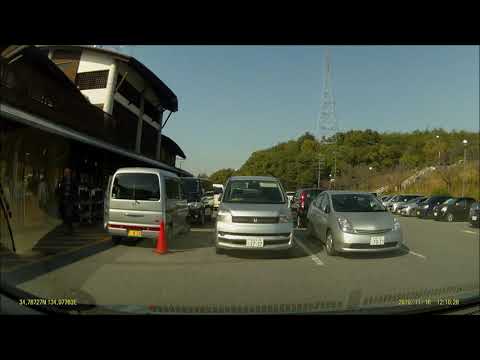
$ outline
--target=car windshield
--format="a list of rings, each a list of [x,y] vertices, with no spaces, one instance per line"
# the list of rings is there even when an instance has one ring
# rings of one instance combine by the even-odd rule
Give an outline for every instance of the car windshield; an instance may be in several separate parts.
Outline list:
[[[62,44],[0,44],[0,293],[6,285],[24,292],[17,304],[29,300],[34,311],[36,298],[48,301],[47,307],[75,313],[195,314],[360,313],[378,310],[404,312],[422,305],[432,307],[480,294],[479,214],[467,199],[480,200],[479,45],[348,45],[348,38],[339,45],[291,44],[286,41],[261,41],[265,34],[251,30],[249,16],[237,33],[252,37],[252,43],[207,45],[205,40],[174,44],[170,35],[183,30],[183,26],[165,27],[162,19],[182,17],[143,8],[158,18],[158,23],[143,21],[164,44],[74,45]],[[98,22],[112,21],[112,33],[133,33],[135,17],[127,7],[124,17],[97,16],[86,24],[71,21],[70,28],[84,28]],[[282,27],[293,32],[292,15]],[[198,26],[188,34],[195,36],[206,27]],[[223,35],[226,31],[219,26],[212,34]],[[69,301],[83,306],[56,306]],[[317,32],[325,33],[319,19]],[[0,313],[5,310],[0,294]]]
[[[223,201],[227,203],[251,203],[274,204],[280,204],[285,202],[280,186],[277,181],[259,180],[234,180],[229,182],[226,189]]]
[[[387,211],[385,208],[377,198],[370,194],[335,194],[331,196],[332,200],[333,207],[336,212],[383,212]]]

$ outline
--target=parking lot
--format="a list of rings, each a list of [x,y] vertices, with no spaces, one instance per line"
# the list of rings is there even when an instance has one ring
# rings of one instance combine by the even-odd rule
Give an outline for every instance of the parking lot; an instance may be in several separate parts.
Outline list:
[[[214,225],[193,226],[190,233],[176,239],[169,244],[169,254],[155,255],[149,241],[132,241],[110,246],[103,251],[36,276],[18,286],[36,295],[51,298],[75,297],[78,302],[109,306],[119,306],[125,311],[141,311],[142,307],[156,306],[167,311],[188,311],[189,307],[203,306],[205,311],[219,307],[264,306],[309,306],[316,303],[319,310],[340,310],[356,305],[396,303],[398,299],[437,296],[453,297],[456,292],[478,289],[479,277],[479,229],[470,227],[466,222],[446,223],[414,218],[400,218],[406,246],[400,251],[395,253],[328,256],[320,242],[313,240],[307,240],[303,229],[296,230],[297,246],[292,256],[287,258],[273,253],[257,253],[234,252],[218,256],[213,248]]]

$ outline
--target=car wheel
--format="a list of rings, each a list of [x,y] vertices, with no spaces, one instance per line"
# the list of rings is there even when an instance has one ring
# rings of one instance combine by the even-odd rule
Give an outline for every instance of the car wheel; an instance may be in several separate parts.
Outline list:
[[[206,220],[205,219],[205,213],[204,210],[201,214],[200,219],[200,223],[201,225],[205,225]]]
[[[447,221],[449,222],[453,222],[454,220],[454,215],[451,213],[450,212],[447,216]]]
[[[114,245],[117,245],[121,243],[122,237],[118,236],[112,236],[112,241]]]
[[[225,253],[224,251],[225,250],[218,247],[215,247],[215,250],[216,254],[221,255]]]
[[[328,231],[326,237],[326,241],[325,245],[326,251],[329,256],[335,256],[337,253],[334,247],[334,240],[333,235],[331,231]]]

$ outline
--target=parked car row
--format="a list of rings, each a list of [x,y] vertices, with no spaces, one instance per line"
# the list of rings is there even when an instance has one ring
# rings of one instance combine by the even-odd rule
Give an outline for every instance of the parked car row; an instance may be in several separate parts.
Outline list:
[[[228,179],[220,196],[215,226],[215,247],[218,254],[227,250],[270,250],[290,252],[295,246],[294,225],[301,226],[306,224],[306,236],[324,242],[327,254],[332,255],[349,252],[379,252],[399,249],[404,243],[400,224],[391,212],[396,211],[410,215],[416,213],[420,217],[446,218],[449,222],[460,218],[467,213],[473,223],[478,224],[480,206],[470,198],[423,197],[411,195],[396,195],[390,199],[380,198],[369,192],[335,191],[314,188],[300,189],[293,196],[290,209],[287,194],[279,180],[273,177],[245,176],[236,176]],[[191,177],[183,178],[167,171],[150,168],[124,168],[116,171],[110,179],[105,197],[105,226],[115,242],[123,238],[147,238],[153,240],[154,246],[160,230],[163,226],[168,239],[189,230],[189,222],[196,221],[202,223],[211,218],[215,202],[215,190],[207,180]],[[391,205],[389,211],[382,201]]]
[[[429,219],[442,220],[450,222],[459,221],[469,221],[472,226],[479,226],[479,203],[474,199],[470,197],[433,196],[409,195],[386,195],[379,198],[384,206],[393,213],[404,216],[414,216],[423,219]]]

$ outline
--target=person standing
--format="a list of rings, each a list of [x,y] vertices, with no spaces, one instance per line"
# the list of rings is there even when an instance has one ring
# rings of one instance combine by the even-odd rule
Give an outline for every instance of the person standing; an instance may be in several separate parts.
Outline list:
[[[78,192],[78,186],[75,180],[72,175],[72,172],[70,168],[65,168],[63,177],[57,187],[57,192],[59,196],[60,208],[60,213],[68,234],[73,234],[73,222],[75,214],[75,207],[77,202]]]

